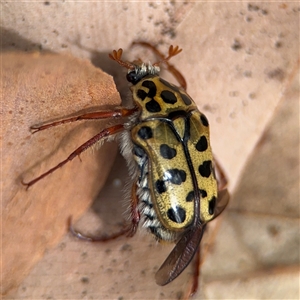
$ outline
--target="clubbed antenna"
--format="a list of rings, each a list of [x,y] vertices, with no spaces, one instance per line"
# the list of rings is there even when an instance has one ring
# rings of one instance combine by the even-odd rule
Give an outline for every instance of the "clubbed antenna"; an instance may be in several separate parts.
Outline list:
[[[109,54],[109,57],[123,67],[124,67],[130,70],[134,70],[135,69],[135,65],[131,63],[127,62],[126,62],[122,60],[121,59],[123,52],[123,48],[122,50],[121,48],[116,51],[117,50],[113,50],[111,54]]]
[[[181,87],[185,90],[186,90],[187,86],[185,79],[179,70],[169,63],[170,59],[178,54],[183,50],[178,47],[178,46],[173,47],[175,46],[172,45],[169,47],[168,56],[166,57],[153,45],[147,42],[143,41],[132,42],[132,46],[136,45],[140,45],[149,49],[160,59],[159,61],[153,64],[153,66],[159,66],[163,62],[166,66],[168,71],[174,75]]]
[[[164,58],[163,59],[164,63],[165,62],[169,60],[173,57],[180,53],[183,50],[179,48],[179,46],[172,47],[174,46],[172,45],[170,45],[169,49],[169,53],[168,57]]]

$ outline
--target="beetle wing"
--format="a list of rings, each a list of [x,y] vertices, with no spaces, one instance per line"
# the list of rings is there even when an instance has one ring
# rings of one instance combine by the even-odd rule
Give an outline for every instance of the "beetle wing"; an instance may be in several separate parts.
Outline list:
[[[156,283],[162,286],[168,284],[180,275],[188,265],[194,256],[199,246],[205,227],[205,225],[199,224],[193,228],[183,235],[174,248],[155,275]]]
[[[198,249],[206,224],[203,225],[199,224],[198,225],[182,236],[182,237],[157,272],[155,277],[157,284],[162,286],[168,284],[181,274],[188,265],[192,259]],[[226,188],[218,193],[218,198],[215,211],[214,218],[216,218],[226,207],[229,201],[229,193]]]

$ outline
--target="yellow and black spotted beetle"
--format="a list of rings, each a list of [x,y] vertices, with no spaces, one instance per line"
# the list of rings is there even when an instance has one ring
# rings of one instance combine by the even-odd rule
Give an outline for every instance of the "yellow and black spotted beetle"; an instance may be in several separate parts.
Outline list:
[[[75,150],[68,158],[38,177],[24,184],[29,187],[68,162],[93,145],[114,135],[120,142],[121,151],[130,166],[130,173],[132,180],[131,215],[132,223],[110,238],[126,234],[130,237],[134,235],[140,222],[160,241],[167,241],[176,243],[175,247],[157,272],[156,277],[157,284],[162,285],[168,284],[181,274],[197,252],[206,224],[218,216],[225,208],[229,200],[229,196],[222,171],[219,171],[221,180],[217,180],[215,169],[216,163],[213,156],[210,144],[208,120],[198,109],[195,103],[187,93],[185,79],[177,69],[169,63],[170,58],[182,51],[177,47],[170,46],[168,56],[164,56],[151,44],[144,42],[135,43],[151,49],[161,60],[156,64],[144,63],[139,60],[131,63],[121,60],[122,49],[113,52],[108,56],[122,66],[128,69],[127,80],[132,84],[131,89],[133,102],[130,108],[119,107],[112,111],[101,111],[84,114],[39,126],[30,127],[35,132],[73,121],[89,119],[121,118],[123,122],[104,129]],[[159,75],[159,63],[165,64],[168,70],[175,76],[181,87],[176,86],[164,80]],[[82,237],[80,233],[73,231],[77,236]]]

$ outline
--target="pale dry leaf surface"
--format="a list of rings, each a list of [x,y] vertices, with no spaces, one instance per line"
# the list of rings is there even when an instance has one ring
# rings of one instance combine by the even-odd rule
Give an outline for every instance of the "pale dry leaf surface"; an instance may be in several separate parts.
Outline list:
[[[111,77],[99,70],[86,61],[66,55],[13,53],[2,54],[2,69],[3,73],[1,90],[3,99],[2,106],[2,145],[1,149],[2,169],[1,189],[2,201],[2,255],[6,258],[2,262],[2,293],[6,293],[12,288],[17,286],[32,267],[42,256],[46,249],[56,244],[67,230],[67,219],[71,215],[76,219],[89,205],[100,189],[113,162],[116,146],[108,143],[98,156],[82,154],[82,163],[78,158],[58,171],[58,176],[52,175],[27,190],[21,181],[29,181],[67,157],[71,152],[88,138],[93,136],[99,129],[92,124],[84,126],[78,124],[72,127],[68,126],[54,128],[34,134],[30,134],[30,126],[48,120],[53,120],[63,116],[70,115],[75,112],[93,107],[105,107],[109,104],[118,104],[119,96]]]
[[[300,291],[299,278],[299,266],[300,260],[299,247],[300,243],[299,220],[300,216],[299,195],[299,70],[294,75],[273,118],[263,135],[258,146],[249,159],[240,180],[239,186],[235,192],[227,211],[223,216],[224,220],[216,238],[212,251],[212,255],[208,257],[202,269],[205,286],[205,299],[298,299]]]

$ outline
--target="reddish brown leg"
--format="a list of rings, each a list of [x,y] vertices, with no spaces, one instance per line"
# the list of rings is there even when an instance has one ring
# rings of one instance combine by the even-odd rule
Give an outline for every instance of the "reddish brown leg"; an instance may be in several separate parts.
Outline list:
[[[73,218],[69,217],[68,222],[68,227],[71,233],[78,238],[84,240],[94,242],[106,242],[112,240],[113,240],[119,237],[127,234],[128,230],[128,226],[125,225],[120,231],[114,234],[106,236],[105,235],[100,237],[93,237],[87,236],[75,230],[72,224],[72,219]]]
[[[175,77],[181,87],[185,90],[187,89],[187,84],[185,79],[181,72],[168,62],[165,57],[156,47],[151,44],[147,42],[141,42],[133,42],[132,45],[140,45],[147,48],[151,49],[157,57],[159,57],[162,61],[167,66],[167,70]],[[175,55],[171,55],[171,57],[173,56]],[[166,58],[169,59],[170,57]]]
[[[135,181],[132,186],[131,199],[131,218],[132,222],[130,227],[128,230],[127,236],[130,237],[134,236],[135,232],[136,233],[140,219],[140,213],[138,209],[138,203],[139,201],[137,195],[137,185]]]
[[[133,113],[137,111],[137,108],[129,109],[123,108],[119,108],[112,111],[101,111],[88,113],[73,117],[67,118],[57,121],[42,125],[34,125],[30,127],[33,132],[34,133],[35,133],[42,130],[48,129],[48,128],[60,125],[77,121],[82,120],[100,119],[124,117],[132,115]]]
[[[131,209],[131,218],[132,220],[130,225],[124,225],[122,229],[118,232],[114,234],[108,236],[92,237],[84,235],[73,228],[71,220],[71,217],[69,217],[68,222],[68,227],[72,234],[78,238],[89,241],[94,242],[104,242],[108,241],[113,240],[121,236],[125,235],[128,237],[132,237],[136,233],[140,219],[140,213],[138,209],[138,199],[136,193],[137,186],[135,181],[132,187]]]
[[[185,299],[189,299],[195,295],[198,289],[199,283],[200,271],[201,263],[202,265],[201,258],[201,245],[199,245],[199,248],[192,262],[193,273],[192,274],[192,282],[190,287],[185,297]]]
[[[49,170],[38,177],[26,183],[27,182],[21,182],[28,187],[27,188],[27,189],[34,184],[43,178],[47,176],[56,170],[64,165],[68,162],[72,160],[77,156],[78,156],[83,152],[98,142],[102,139],[115,134],[119,132],[124,130],[124,126],[123,124],[119,124],[105,129],[100,132],[96,135],[83,144],[70,154],[66,159],[62,161],[54,167]]]

